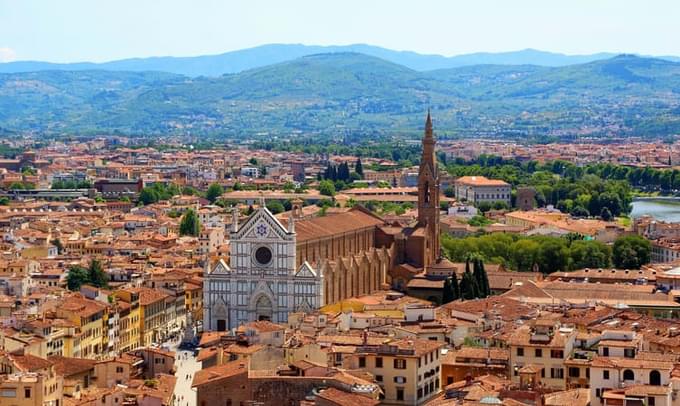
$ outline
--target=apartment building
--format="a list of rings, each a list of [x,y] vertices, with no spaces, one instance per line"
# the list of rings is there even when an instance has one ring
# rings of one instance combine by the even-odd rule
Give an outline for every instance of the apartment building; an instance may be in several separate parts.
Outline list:
[[[374,375],[376,381],[383,390],[383,404],[398,405],[419,405],[424,403],[440,390],[440,376],[441,364],[440,349],[446,345],[441,342],[426,340],[409,340],[405,339],[382,345],[363,345],[358,347],[350,360],[350,368],[364,370]]]
[[[512,382],[524,388],[535,388],[542,385],[555,389],[565,389],[565,380],[564,361],[568,358],[574,346],[576,333],[573,329],[560,326],[559,322],[552,319],[536,319],[529,325],[525,325],[517,328],[507,341],[510,349],[510,358],[511,378]]]

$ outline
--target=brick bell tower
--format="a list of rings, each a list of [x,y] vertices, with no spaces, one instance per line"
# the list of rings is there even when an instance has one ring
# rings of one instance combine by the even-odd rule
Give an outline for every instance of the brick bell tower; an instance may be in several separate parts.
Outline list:
[[[424,136],[422,142],[422,155],[420,163],[418,179],[418,225],[425,228],[425,251],[423,254],[423,266],[426,267],[436,262],[439,256],[440,248],[440,196],[439,191],[440,187],[438,169],[435,152],[435,141],[429,108],[426,120]]]

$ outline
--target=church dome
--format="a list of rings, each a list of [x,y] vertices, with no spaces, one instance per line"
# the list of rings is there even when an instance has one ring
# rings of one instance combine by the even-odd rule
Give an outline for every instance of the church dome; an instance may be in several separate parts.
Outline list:
[[[451,262],[451,261],[444,257],[439,257],[434,264],[430,265],[429,269],[434,270],[441,271],[448,270],[455,271],[456,268],[455,264]]]

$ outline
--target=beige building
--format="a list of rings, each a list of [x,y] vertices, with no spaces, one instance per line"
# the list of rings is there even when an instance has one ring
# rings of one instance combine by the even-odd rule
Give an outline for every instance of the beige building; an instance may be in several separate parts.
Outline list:
[[[427,340],[408,340],[404,339],[383,345],[365,345],[357,347],[355,352],[350,359],[350,368],[363,370],[371,373],[375,377],[375,381],[382,387],[383,395],[382,404],[391,405],[418,405],[423,404],[441,390],[440,372],[441,366],[440,349],[446,345],[440,342]]]
[[[516,329],[509,339],[511,378],[512,382],[523,388],[535,388],[541,385],[556,389],[565,389],[565,375],[564,362],[569,356],[574,346],[576,332],[570,328],[561,328],[558,321],[552,320],[545,320],[539,319],[534,321],[532,325],[525,325]]]
[[[474,204],[478,204],[484,202],[488,203],[503,202],[510,206],[511,200],[511,185],[501,180],[489,179],[483,176],[464,176],[457,179],[454,183],[455,196],[458,201],[466,201]]]

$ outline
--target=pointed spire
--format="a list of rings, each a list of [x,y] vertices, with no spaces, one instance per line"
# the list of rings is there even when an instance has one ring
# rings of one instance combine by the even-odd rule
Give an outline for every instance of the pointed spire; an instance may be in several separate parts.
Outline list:
[[[238,232],[239,228],[239,223],[238,225],[239,217],[239,211],[237,207],[234,207],[232,211],[232,218],[231,231],[234,233]]]
[[[425,136],[432,135],[433,129],[431,118],[430,109],[428,108],[427,116],[425,126]]]

